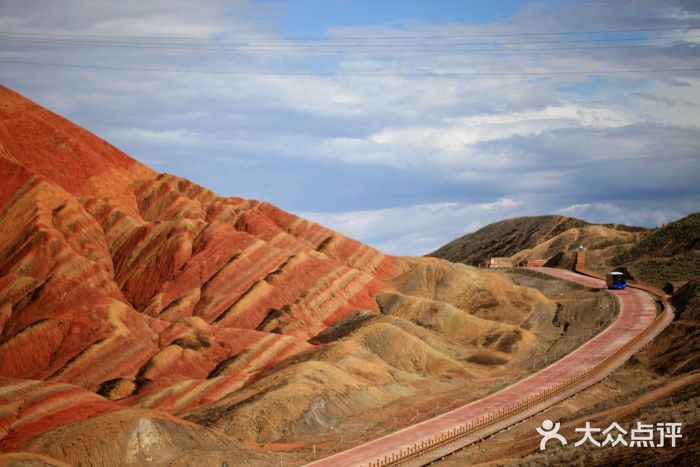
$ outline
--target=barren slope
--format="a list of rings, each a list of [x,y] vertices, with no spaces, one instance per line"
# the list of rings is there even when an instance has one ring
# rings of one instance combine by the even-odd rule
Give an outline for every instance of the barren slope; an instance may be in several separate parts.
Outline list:
[[[333,424],[412,396],[451,390],[508,370],[548,343],[547,337],[525,329],[525,323],[533,316],[551,320],[557,308],[539,293],[465,267],[434,259],[392,257],[261,201],[222,197],[182,178],[155,173],[90,133],[5,88],[0,88],[0,315],[0,397],[6,398],[0,444],[4,451],[30,451],[73,463],[85,455],[104,465],[118,465],[134,439],[153,439],[157,456],[144,447],[132,456],[130,463],[181,462],[209,447],[215,462],[222,460],[218,446],[230,446],[230,454],[243,459],[259,459],[255,443],[321,431]],[[249,445],[239,446],[219,431],[213,433],[171,416],[181,416],[216,427]],[[117,441],[113,448],[105,449],[100,440],[108,434]],[[81,449],[70,443],[79,437]],[[173,451],[165,445],[182,445]]]
[[[550,216],[522,217],[510,219],[490,224],[474,232],[454,240],[428,255],[470,265],[478,265],[482,264],[492,257],[509,257],[525,249],[531,248],[571,228],[590,225],[584,221],[563,216],[548,215]]]
[[[516,265],[531,259],[544,259],[548,266],[569,268],[573,266],[575,251],[579,245],[584,245],[589,252],[591,264],[604,263],[622,249],[631,247],[647,229],[616,224],[595,225],[578,219],[553,215],[514,218],[490,224],[477,231],[454,240],[429,255],[455,262],[476,265],[484,265],[492,257],[510,257]]]
[[[361,414],[381,408],[399,397],[426,397],[470,384],[475,385],[492,373],[502,374],[505,369],[515,370],[518,365],[525,366],[546,340],[520,326],[531,316],[545,314],[552,321],[553,308],[548,300],[536,291],[515,285],[499,277],[486,276],[471,268],[428,258],[413,260],[407,271],[390,281],[397,288],[381,292],[377,297],[383,316],[360,313],[342,321],[319,336],[324,345],[265,371],[248,387],[214,403],[186,414],[186,418],[210,426],[215,426],[248,442],[295,442],[316,437]],[[480,313],[489,314],[491,320],[479,317]]]
[[[532,248],[520,251],[511,257],[514,264],[523,264],[532,259],[545,259],[547,266],[569,269],[573,268],[578,247],[582,244],[586,250],[586,261],[587,267],[594,270],[605,271],[610,269],[608,264],[611,258],[620,251],[631,248],[639,238],[643,235],[643,231],[636,231],[620,230],[601,225],[590,225],[585,227],[571,228]]]

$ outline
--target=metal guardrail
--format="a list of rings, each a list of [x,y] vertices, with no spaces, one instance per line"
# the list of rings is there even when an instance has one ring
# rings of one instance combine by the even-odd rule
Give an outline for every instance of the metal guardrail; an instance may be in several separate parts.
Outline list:
[[[594,366],[564,381],[544,389],[536,394],[484,416],[477,420],[439,434],[426,441],[420,442],[369,463],[367,467],[384,467],[398,465],[422,457],[431,452],[455,442],[460,439],[474,435],[502,421],[519,413],[523,414],[546,401],[562,397],[566,398],[572,395],[568,393],[575,389],[574,393],[603,379],[602,375],[609,369],[616,360],[626,353],[635,349],[641,341],[655,331],[661,333],[670,322],[665,323],[662,329],[657,329],[667,320],[668,304],[664,293],[653,287],[636,283],[628,285],[648,292],[660,298],[663,309],[649,325],[603,360]],[[599,278],[591,271],[576,269],[583,274]]]

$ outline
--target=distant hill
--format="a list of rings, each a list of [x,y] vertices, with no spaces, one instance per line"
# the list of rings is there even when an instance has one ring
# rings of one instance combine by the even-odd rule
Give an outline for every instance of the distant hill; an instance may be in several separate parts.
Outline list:
[[[670,257],[685,253],[689,251],[700,249],[700,211],[668,224],[659,229],[655,229],[641,239],[634,247],[618,257],[617,261],[624,262],[643,257]]]
[[[620,252],[609,260],[611,264],[626,267],[637,279],[663,286],[669,283],[679,283],[694,278],[700,278],[700,213],[695,213],[681,219],[654,230],[642,236],[638,242],[630,248]]]
[[[492,257],[509,257],[514,265],[522,264],[531,259],[544,259],[547,266],[566,268],[573,268],[577,245],[584,245],[587,252],[587,267],[593,270],[604,271],[612,269],[622,269],[634,279],[664,287],[670,292],[692,279],[700,277],[700,213],[695,213],[657,229],[651,229],[615,224],[593,224],[579,219],[553,215],[514,218],[490,224],[475,232],[463,236],[447,244],[429,255],[455,262],[476,265],[484,264]]]
[[[482,264],[492,257],[509,257],[525,249],[532,248],[571,228],[587,226],[591,224],[578,219],[554,215],[513,218],[490,224],[472,233],[467,234],[450,242],[427,256],[442,258],[454,262],[475,265]]]
[[[490,224],[473,233],[465,235],[449,243],[428,255],[466,264],[475,265],[483,264],[493,257],[511,257],[516,264],[531,259],[546,259],[552,267],[568,267],[573,265],[573,252],[580,243],[591,249],[606,249],[615,245],[630,244],[636,242],[638,235],[648,229],[617,224],[596,225],[579,219],[556,215],[545,215],[513,218]]]

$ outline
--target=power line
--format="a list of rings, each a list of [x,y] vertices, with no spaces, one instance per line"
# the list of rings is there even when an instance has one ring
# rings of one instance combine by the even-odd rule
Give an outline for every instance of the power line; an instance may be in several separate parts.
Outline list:
[[[647,69],[613,70],[587,70],[524,72],[481,72],[459,73],[455,72],[443,73],[416,72],[412,73],[364,73],[342,72],[338,73],[310,72],[266,72],[235,70],[201,70],[173,69],[138,67],[127,67],[92,65],[64,64],[0,59],[0,63],[7,63],[38,66],[116,71],[139,71],[173,73],[213,74],[226,75],[280,76],[312,76],[335,77],[485,77],[508,76],[538,76],[561,75],[596,74],[633,74],[679,72],[693,72],[700,71],[700,68],[669,68]]]
[[[341,50],[347,48],[355,50],[366,48],[371,49],[385,47],[433,47],[456,46],[482,46],[496,44],[503,46],[520,45],[560,44],[579,43],[633,42],[678,39],[698,39],[700,36],[665,36],[667,37],[644,38],[605,38],[568,40],[513,42],[485,42],[441,43],[377,44],[366,44],[362,45],[354,44],[343,45],[339,44],[313,44],[300,46],[292,45],[269,45],[265,46],[241,44],[233,44],[239,48],[247,48],[253,50],[298,50],[298,47],[305,47],[311,50],[318,48],[332,48]],[[121,47],[176,49],[186,47],[182,45],[159,44],[136,42],[99,41],[64,39],[20,38],[3,36],[0,31],[0,39],[9,41],[77,45],[87,45]],[[199,50],[205,47],[214,47],[223,49],[224,45],[210,44],[190,44],[187,50]]]
[[[218,48],[171,46],[133,44],[83,43],[71,44],[72,45],[90,47],[95,46],[99,47],[160,50],[181,50],[203,52],[232,52],[247,53],[324,54],[359,53],[368,54],[372,53],[381,54],[420,53],[453,53],[506,52],[541,51],[614,49],[625,48],[649,48],[662,47],[666,48],[695,47],[695,45],[690,43],[678,44],[669,43],[611,45],[603,46],[541,47],[529,48],[524,47],[512,48],[479,48],[417,49],[392,49],[380,50],[374,49],[370,50],[354,48],[333,50],[327,49],[302,49],[258,48],[254,47]],[[30,39],[13,39],[0,37],[0,41],[25,42],[34,43],[38,41]],[[48,45],[62,46],[48,40]],[[689,39],[700,39],[700,35],[686,38]]]
[[[628,29],[592,30],[541,32],[507,33],[452,34],[438,35],[406,35],[384,36],[292,36],[284,38],[242,37],[230,37],[225,40],[236,41],[244,40],[251,41],[311,41],[322,40],[326,41],[333,40],[384,40],[411,39],[469,38],[492,37],[506,37],[560,35],[571,35],[646,32],[677,31],[699,29],[700,26],[686,26],[688,27]],[[151,36],[117,35],[98,35],[63,33],[21,32],[5,31],[0,31],[3,34],[45,36],[52,37],[105,38],[128,39],[169,40],[212,40],[212,38],[206,37]]]

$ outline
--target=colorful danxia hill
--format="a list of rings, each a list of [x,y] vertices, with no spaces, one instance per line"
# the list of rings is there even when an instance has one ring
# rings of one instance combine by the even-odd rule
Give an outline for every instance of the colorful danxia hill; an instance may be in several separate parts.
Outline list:
[[[520,326],[537,309],[554,310],[554,304],[537,291],[436,258],[395,258],[264,202],[220,196],[185,179],[151,170],[96,136],[6,88],[0,87],[0,440],[0,460],[29,459],[54,465],[89,458],[108,466],[156,462],[190,463],[192,459],[266,461],[258,444],[325,432],[329,426],[403,398],[449,389],[478,377],[484,369],[512,367],[546,345],[544,328]]]

